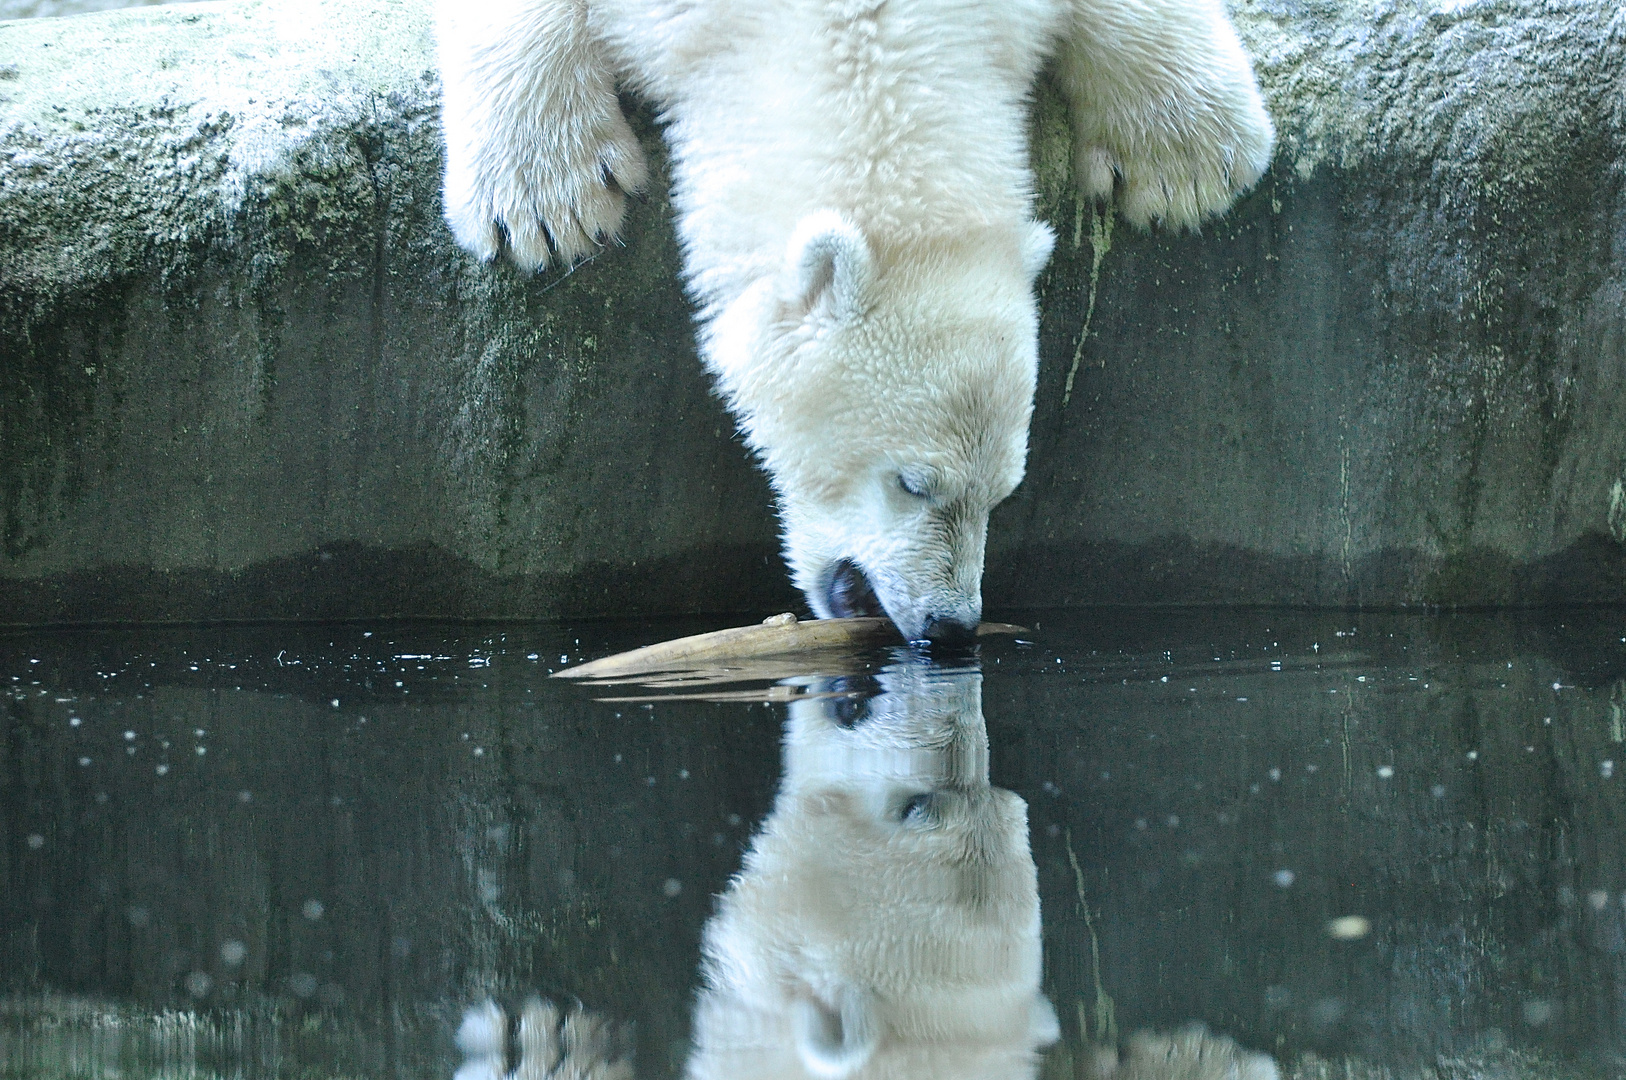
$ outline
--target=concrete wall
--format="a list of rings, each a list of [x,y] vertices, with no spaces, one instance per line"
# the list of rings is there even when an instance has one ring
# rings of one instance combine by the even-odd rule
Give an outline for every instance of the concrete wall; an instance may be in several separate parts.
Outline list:
[[[769,497],[697,365],[662,179],[630,215],[624,246],[568,274],[530,278],[458,253],[439,220],[436,80],[424,0],[301,0],[191,4],[0,26],[0,621],[430,615],[483,617],[776,610],[797,604],[779,563]],[[1626,443],[1619,171],[1621,32],[1605,2],[1348,3],[1235,5],[1284,136],[1273,173],[1231,216],[1197,236],[1141,235],[1070,198],[1060,103],[1042,87],[1034,124],[1045,211],[1063,237],[1044,277],[1043,365],[1028,481],[991,526],[988,605],[1113,603],[1476,604],[1626,601]],[[636,120],[652,151],[659,135],[645,111]]]

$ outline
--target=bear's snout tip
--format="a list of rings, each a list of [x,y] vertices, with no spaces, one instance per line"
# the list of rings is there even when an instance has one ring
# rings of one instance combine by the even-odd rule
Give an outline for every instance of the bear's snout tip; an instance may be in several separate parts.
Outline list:
[[[978,623],[975,619],[967,620],[956,616],[929,614],[924,621],[921,638],[934,646],[965,647],[975,643]]]

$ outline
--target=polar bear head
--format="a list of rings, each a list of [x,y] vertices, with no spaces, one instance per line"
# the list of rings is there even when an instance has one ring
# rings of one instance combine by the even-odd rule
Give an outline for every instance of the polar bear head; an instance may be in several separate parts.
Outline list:
[[[706,358],[747,440],[765,466],[778,496],[785,551],[795,581],[819,617],[887,614],[907,639],[966,640],[981,618],[981,582],[988,515],[1023,479],[1037,368],[1037,311],[1031,283],[1050,255],[1054,234],[1036,220],[1014,228],[976,228],[954,236],[913,236],[901,241],[875,242],[846,216],[826,210],[803,219],[790,238],[782,267],[757,281],[711,320],[704,338]]]
[[[785,772],[778,798],[703,936],[705,984],[697,1002],[689,1080],[779,1078],[952,1080],[972,1076],[1033,1077],[1039,1050],[1057,1038],[1056,1014],[1040,991],[1041,942],[1036,873],[1028,844],[1026,807],[1018,795],[989,785],[986,733],[980,710],[980,675],[973,671],[944,672],[907,661],[880,674],[879,692],[855,712],[835,696],[794,701],[785,734]],[[815,685],[808,689],[836,695],[841,688]]]

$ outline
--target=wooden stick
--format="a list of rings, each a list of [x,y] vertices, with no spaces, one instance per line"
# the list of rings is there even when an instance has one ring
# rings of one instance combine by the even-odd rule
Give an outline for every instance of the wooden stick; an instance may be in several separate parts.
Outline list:
[[[552,678],[605,679],[730,660],[783,655],[823,649],[862,647],[902,642],[893,622],[883,617],[799,621],[793,614],[785,613],[751,626],[738,627],[676,639],[625,652],[555,672]],[[978,635],[1025,633],[1025,628],[1001,623],[982,623],[978,628]]]

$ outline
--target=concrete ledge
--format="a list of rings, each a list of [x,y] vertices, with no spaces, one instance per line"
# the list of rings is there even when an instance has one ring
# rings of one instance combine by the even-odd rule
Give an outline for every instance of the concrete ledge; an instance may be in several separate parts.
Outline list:
[[[532,279],[462,257],[439,222],[437,96],[424,0],[207,3],[0,25],[0,603],[8,621],[403,616],[504,617],[781,609],[796,602],[779,568],[770,501],[696,363],[661,179],[627,224],[626,244],[565,275]],[[1029,480],[993,520],[987,598],[991,607],[1064,603],[1500,604],[1626,601],[1626,438],[1618,91],[1623,43],[1604,2],[1340,5],[1253,2],[1235,7],[1283,130],[1283,152],[1260,190],[1200,238],[1136,234],[1070,199],[1060,106],[1041,92],[1035,145],[1047,212],[1063,236],[1044,293],[1043,366]],[[636,119],[659,168],[658,134],[643,112]]]

